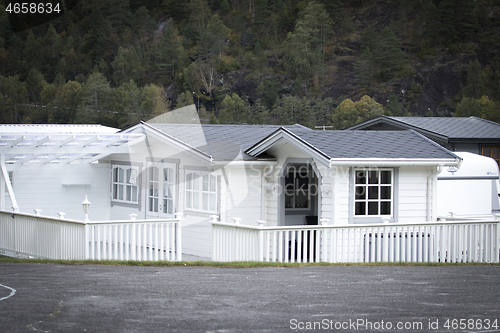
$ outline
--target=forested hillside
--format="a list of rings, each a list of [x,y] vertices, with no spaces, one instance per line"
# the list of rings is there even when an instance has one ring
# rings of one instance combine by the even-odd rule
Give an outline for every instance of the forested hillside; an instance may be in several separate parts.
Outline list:
[[[0,123],[96,123],[123,128],[140,120],[147,120],[168,110],[195,103],[203,122],[220,123],[277,124],[300,123],[307,126],[329,126],[340,129],[379,115],[446,116],[477,116],[500,122],[500,1],[494,0],[244,0],[79,0],[73,8],[54,20],[18,32],[11,26],[5,2],[0,3]]]

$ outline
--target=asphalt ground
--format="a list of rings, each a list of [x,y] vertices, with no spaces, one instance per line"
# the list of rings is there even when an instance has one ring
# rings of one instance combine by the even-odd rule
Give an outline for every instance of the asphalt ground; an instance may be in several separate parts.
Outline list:
[[[500,266],[335,266],[282,268],[278,267],[253,268],[175,267],[105,266],[0,263],[0,332],[313,332],[500,332]]]

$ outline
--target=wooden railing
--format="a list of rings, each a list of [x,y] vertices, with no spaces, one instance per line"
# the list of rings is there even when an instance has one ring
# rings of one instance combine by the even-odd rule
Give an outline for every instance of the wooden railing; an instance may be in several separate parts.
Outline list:
[[[67,259],[120,260],[155,261],[159,260],[182,261],[181,227],[180,218],[172,219],[144,220],[131,220],[88,222],[39,216],[35,215],[0,211],[0,252],[8,255],[52,259]]]
[[[213,261],[258,261],[281,262],[330,262],[334,263],[363,262],[499,262],[500,221],[496,220],[483,221],[452,221],[400,224],[334,225],[265,227],[262,222],[259,227],[217,222],[213,222]]]

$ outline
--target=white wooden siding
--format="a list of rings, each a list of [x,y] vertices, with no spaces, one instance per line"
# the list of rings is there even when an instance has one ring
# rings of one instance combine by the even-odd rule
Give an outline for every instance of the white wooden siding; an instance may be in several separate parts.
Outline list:
[[[416,222],[421,221],[425,221],[427,217],[427,179],[431,172],[430,167],[401,167],[399,170],[399,193],[397,194],[399,197],[399,222],[404,223]]]
[[[65,212],[68,219],[83,220],[84,216],[81,204],[86,194],[91,204],[89,215],[90,220],[105,220],[110,218],[110,179],[109,164],[102,164],[36,164],[32,165],[26,164],[14,168],[14,191],[21,212],[33,213],[35,209],[42,209],[41,215],[45,216],[58,217],[58,212]]]

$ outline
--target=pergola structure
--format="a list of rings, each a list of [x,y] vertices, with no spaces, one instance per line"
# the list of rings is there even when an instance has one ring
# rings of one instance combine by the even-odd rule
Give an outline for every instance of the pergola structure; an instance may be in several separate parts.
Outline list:
[[[9,178],[6,166],[8,164],[20,165],[25,164],[51,164],[92,163],[111,154],[120,153],[127,153],[130,146],[144,140],[145,136],[141,134],[130,134],[118,133],[118,129],[97,125],[0,125],[0,166],[3,180],[0,184],[0,197],[3,201],[6,186],[12,202],[14,211],[18,211],[18,207],[14,192]]]

